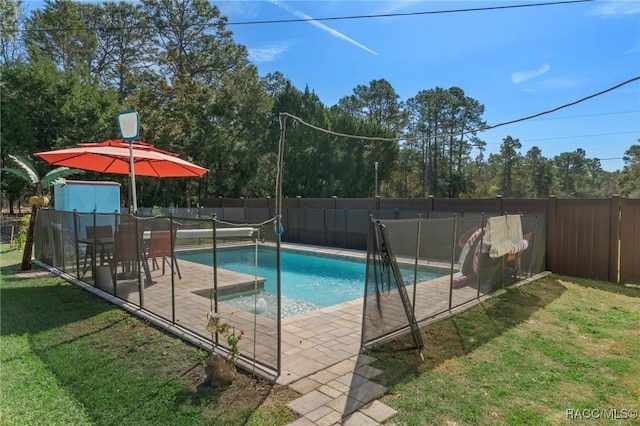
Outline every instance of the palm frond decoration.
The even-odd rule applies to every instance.
[[[2,170],[13,174],[21,178],[33,186],[34,196],[30,197],[30,201],[34,199],[43,200],[43,187],[47,187],[54,183],[64,183],[65,177],[73,174],[84,173],[82,170],[75,169],[71,169],[67,167],[59,167],[49,172],[41,179],[31,161],[22,156],[9,154],[8,156],[21,168],[3,168]],[[32,206],[32,213],[30,216],[22,262],[21,266],[22,270],[27,270],[31,268],[31,258],[34,241],[34,233],[36,217],[40,202],[42,207],[47,204],[41,201],[36,202],[31,202]]]
[[[19,155],[15,155],[9,154],[8,157],[12,159],[25,173],[21,175],[19,174],[17,175],[28,181],[31,185],[35,185],[40,180],[37,172],[30,161],[24,157]],[[8,172],[10,170],[4,169]]]
[[[77,169],[73,169],[66,167],[59,167],[52,170],[45,175],[42,179],[42,183],[43,187],[47,187],[51,185],[62,184],[66,181],[66,177],[76,174],[81,174],[85,171]]]
[[[14,175],[22,179],[27,182],[31,182],[31,178],[30,176],[24,169],[20,168],[21,169],[13,168],[2,168],[2,171],[4,171]]]

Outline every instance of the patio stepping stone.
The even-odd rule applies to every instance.
[[[359,411],[364,414],[378,422],[382,423],[397,414],[396,410],[379,401],[375,400],[360,408]]]
[[[294,382],[289,385],[293,390],[301,394],[306,394],[316,389],[322,385],[318,382],[308,377],[306,377]]]
[[[343,421],[342,425],[347,426],[377,426],[380,424],[373,419],[360,412],[356,412],[348,417]]]
[[[288,403],[287,407],[299,414],[304,415],[324,405],[328,405],[332,400],[332,398],[316,390],[314,390],[309,393]]]

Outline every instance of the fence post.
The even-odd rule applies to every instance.
[[[301,207],[301,196],[296,196],[296,201],[298,213],[298,219],[297,238],[296,243],[300,243],[303,242],[302,229],[302,215],[303,213]]]
[[[452,239],[451,260],[449,278],[449,300],[448,309],[450,312],[452,308],[453,298],[453,280],[455,257],[456,246],[457,232],[457,223],[458,221],[457,216],[454,212],[453,217],[453,230]]]
[[[502,215],[504,214],[503,209],[503,199],[502,195],[496,195],[496,211],[500,213]]]
[[[427,210],[428,212],[432,212],[434,209],[434,197],[433,195],[429,195],[427,199]],[[428,216],[429,218],[429,215]]]
[[[74,231],[74,239],[76,258],[76,278],[80,281],[80,253],[78,240],[79,238],[79,222],[77,210],[73,208]],[[86,251],[86,245],[85,248]]]
[[[348,212],[346,208],[344,210],[343,208],[344,218],[344,230],[343,234],[344,242],[344,247],[346,250],[347,246],[347,228]]]
[[[176,302],[175,279],[175,264],[174,260],[175,252],[175,241],[174,232],[178,232],[174,228],[174,221],[173,214],[171,211],[169,218],[169,227],[171,262],[171,292],[172,314],[172,324],[176,324]],[[162,262],[165,262],[165,259],[162,259]],[[164,269],[164,263],[163,266]]]
[[[414,265],[413,295],[412,302],[412,313],[415,317],[416,301],[417,294],[418,274],[418,266],[420,255],[421,228],[421,216],[422,215],[418,214],[417,225],[416,243],[416,247]]]
[[[555,267],[555,245],[554,247],[556,221],[557,217],[556,213],[557,203],[557,197],[554,195],[550,195],[548,199],[547,216],[546,248],[546,260],[545,258],[546,269],[553,272]]]
[[[327,230],[326,223],[326,208],[323,207],[322,212],[323,210],[323,246],[327,247],[326,246],[326,234]]]
[[[332,232],[332,241],[331,245],[334,247],[338,246],[336,241],[337,229],[337,201],[338,197],[334,195],[333,197],[332,195],[333,203],[333,209],[332,213],[333,217]]]
[[[609,281],[620,283],[620,236],[621,204],[622,200],[620,194],[615,194],[611,196],[610,213],[610,238],[609,247],[610,245],[609,254]]]
[[[484,230],[486,229],[487,225],[488,218],[486,217],[485,216],[485,212],[483,212],[481,218],[481,229],[484,231],[481,231],[480,236],[480,247],[482,247],[485,234]],[[480,298],[481,288],[481,282],[482,284],[481,277],[481,270],[478,266],[477,279],[477,291],[476,298],[478,299]]]

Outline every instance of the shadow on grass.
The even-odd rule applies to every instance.
[[[103,300],[65,282],[58,277],[32,279],[23,286],[4,286],[0,291],[0,306],[2,321],[2,335],[18,335],[27,333],[33,334],[91,318],[101,313],[115,309],[114,306]],[[9,284],[16,280],[25,280],[14,276],[7,276],[3,274],[2,280]]]
[[[371,355],[378,359],[373,365],[385,372],[375,380],[387,387],[411,381],[425,371],[433,369],[447,360],[466,355],[512,328],[528,320],[533,314],[561,296],[566,288],[557,281],[556,276],[549,276],[524,286],[509,290],[505,293],[485,301],[451,317],[432,323],[421,328],[422,337],[425,346],[422,351],[426,361],[422,361],[417,351],[408,351],[404,349],[412,345],[412,341],[406,336],[384,344],[371,351]]]

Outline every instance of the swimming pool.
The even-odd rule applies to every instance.
[[[281,305],[283,317],[286,317],[358,299],[363,297],[366,265],[364,260],[287,250],[281,249],[281,270],[282,292]],[[260,247],[258,253],[258,268],[257,275],[265,279],[264,290],[258,295],[266,302],[267,308],[262,314],[269,317],[275,317],[277,286],[276,251],[271,247]],[[252,275],[255,271],[255,247],[250,247],[218,249],[217,267]],[[176,253],[178,259],[212,266],[212,256],[210,251]],[[226,298],[224,302],[240,308],[252,311],[256,302],[252,294]],[[418,281],[426,281],[443,275],[427,270],[418,270]],[[412,267],[401,269],[406,284],[412,284],[414,271]]]

